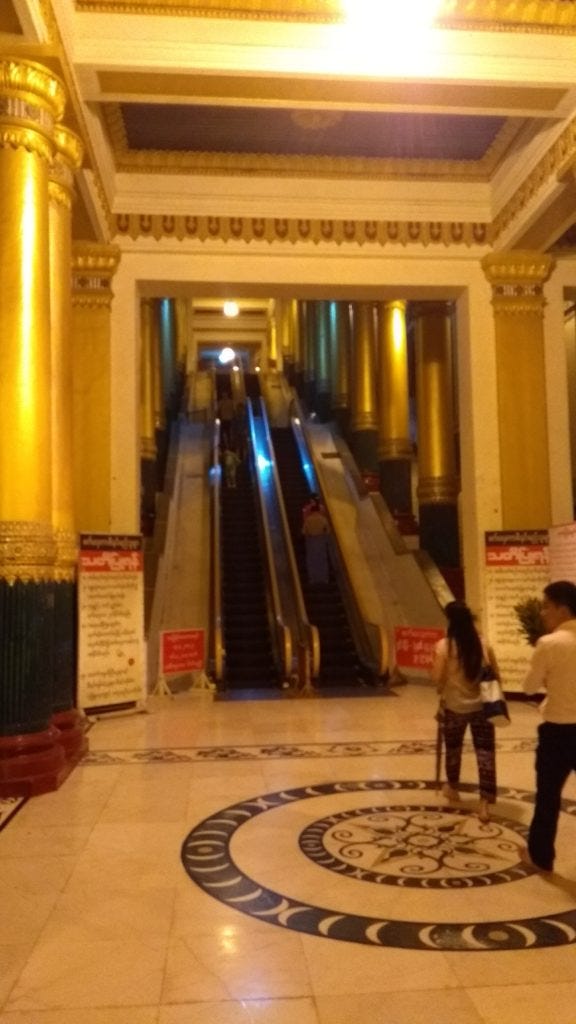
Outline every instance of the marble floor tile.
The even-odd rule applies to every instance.
[[[467,993],[479,1013],[484,1024],[553,1024],[573,1024],[576,1017],[576,980],[569,982],[499,986],[479,988],[468,988]]]
[[[290,999],[225,1001],[164,1007],[160,1010],[158,1024],[319,1024],[319,1019],[312,999]]]
[[[159,1020],[157,1006],[130,1006],[129,1008],[123,1007],[108,1007],[100,1009],[83,1008],[80,1017],[78,1009],[68,1009],[21,1011],[0,1013],[0,1024],[81,1024],[127,1024],[158,1024]]]
[[[452,1020],[461,1024],[576,1024],[576,813],[561,814],[556,872],[549,879],[530,872],[497,883],[490,877],[471,885],[465,871],[440,867],[426,885],[397,883],[403,872],[381,856],[380,833],[364,818],[368,810],[399,815],[393,856],[402,858],[405,835],[414,833],[419,844],[432,842],[426,824],[411,819],[423,807],[444,825],[445,800],[434,790],[436,697],[431,687],[420,684],[398,687],[394,697],[217,701],[202,691],[151,700],[146,713],[96,720],[89,731],[90,755],[57,792],[29,800],[0,832],[0,1024],[349,1024],[441,1024]],[[513,725],[497,735],[500,796],[492,817],[497,830],[505,825],[513,848],[531,816],[537,712],[530,705],[513,705]],[[502,919],[561,921],[553,936],[565,945],[488,951],[482,948],[482,922],[495,923],[489,934],[507,935]],[[462,762],[462,813],[454,815],[448,830],[460,840],[475,829],[476,761],[469,744]],[[194,830],[204,821],[213,831],[192,840],[206,859],[211,889],[187,875],[180,856]],[[410,948],[415,925],[425,933],[439,925],[452,948]],[[211,877],[212,840],[230,859]],[[364,922],[354,942],[338,922],[348,916]],[[323,837],[318,860],[302,837],[310,829]],[[392,924],[392,940],[399,944],[381,947],[380,921]],[[352,822],[361,827],[338,846],[336,831]],[[531,930],[511,930],[518,943],[535,941]],[[323,908],[318,926],[307,923],[307,908]],[[565,800],[576,801],[576,776],[566,785]],[[353,872],[355,856],[373,877]],[[399,942],[394,922],[407,926]],[[229,892],[236,876],[249,880]],[[470,940],[467,953],[457,948]]]
[[[246,1000],[311,996],[311,990],[306,961],[299,936],[263,925],[259,927],[235,919],[227,924],[203,932],[195,929],[177,930],[170,939],[166,964],[166,973],[162,999],[163,1003],[215,1001],[226,999]]]
[[[429,1024],[485,1024],[484,1020],[464,991],[435,989],[423,991],[383,991],[342,996],[322,996],[317,999],[319,1024],[399,1024],[415,1024],[420,1021]]]

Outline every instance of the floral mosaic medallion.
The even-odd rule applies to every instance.
[[[363,881],[417,888],[462,888],[506,882],[529,874],[528,870],[518,859],[519,846],[525,845],[525,828],[498,819],[484,824],[476,817],[461,810],[435,809],[425,805],[398,806],[346,811],[313,823],[300,835],[300,849],[310,859],[327,868]]]
[[[533,806],[533,793],[513,788],[499,790],[497,808],[487,824],[470,812],[473,803],[456,808],[444,806],[432,783],[416,780],[369,780],[305,786],[261,795],[225,808],[198,824],[188,835],[182,847],[182,863],[190,878],[205,892],[231,908],[278,926],[320,937],[386,947],[443,951],[495,951],[576,944],[576,908],[570,894],[547,882],[519,860]],[[319,905],[315,897],[323,888],[319,872],[334,872],[342,882],[328,882],[329,906]],[[489,899],[487,889],[506,884],[520,887],[516,898]],[[576,828],[576,801],[563,801],[563,829]],[[527,916],[503,917],[507,906],[526,906]],[[269,884],[276,876],[287,880],[281,892]],[[475,793],[475,786],[463,784],[463,795]],[[406,911],[403,916],[400,890],[406,891]],[[262,862],[263,843],[271,854]],[[255,854],[261,867],[254,878]],[[388,887],[394,887],[398,895],[391,898]],[[533,885],[538,885],[538,898],[535,902]],[[540,916],[529,916],[535,905]],[[314,800],[321,813],[314,814]]]

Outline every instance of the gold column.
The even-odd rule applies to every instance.
[[[275,300],[271,300],[269,304],[267,316],[267,349],[266,360],[267,368],[277,370],[279,366],[278,323]]]
[[[53,523],[57,548],[56,579],[74,580],[77,552],[77,544],[74,509],[73,464],[72,364],[71,325],[71,212],[73,193],[73,171],[81,166],[83,147],[77,136],[63,126],[56,126],[54,134],[56,152],[51,171],[49,186],[50,208],[50,310],[52,377],[52,495]]]
[[[151,326],[151,343],[153,382],[153,396],[156,438],[157,448],[159,443],[160,436],[166,431],[166,416],[164,394],[164,369],[161,354],[161,299],[151,299],[153,312]]]
[[[65,95],[61,82],[41,65],[7,57],[0,59],[0,613],[0,795],[28,795],[57,787],[67,771],[57,729],[50,725],[52,702],[53,598],[55,550],[52,525],[51,456],[49,237],[48,184],[55,126],[64,113]]]
[[[406,302],[401,300],[380,303],[378,308],[377,329],[378,374],[377,380],[378,428],[378,453],[381,490],[392,512],[410,513],[412,508],[411,491],[411,467],[412,445],[409,434],[409,400],[408,355],[406,323]]]
[[[74,495],[78,529],[82,532],[107,532],[110,526],[111,498],[110,314],[113,295],[111,285],[121,256],[118,246],[86,242],[78,242],[73,245],[72,272],[73,398],[74,443]]]
[[[414,308],[415,324],[418,467],[419,479],[417,491],[419,504],[420,543],[442,567],[456,567],[459,563],[459,550],[457,508],[458,483],[454,429],[452,354],[452,307],[448,302],[417,303]]]
[[[327,301],[320,301],[316,304],[315,355],[316,377],[316,408],[321,421],[325,422],[330,419],[331,409],[331,371],[330,367],[331,345],[331,303]]]
[[[332,377],[332,405],[335,410],[348,410],[350,398],[350,369],[351,347],[351,329],[350,306],[348,302],[341,301],[332,303],[332,329],[331,333],[332,343],[331,373]]]
[[[360,302],[353,305],[353,336],[351,370],[351,405],[350,416],[351,446],[360,470],[371,474],[377,471],[377,457],[376,444],[378,423],[375,382],[376,378],[375,350],[374,305],[370,302]]]
[[[156,471],[157,452],[155,386],[156,376],[155,367],[158,360],[157,338],[155,328],[156,311],[154,299],[143,299],[140,304],[140,328],[141,344],[140,367],[140,456],[141,478],[141,527],[146,536],[152,536],[154,527],[156,508],[157,470]]]
[[[184,373],[187,363],[188,344],[190,329],[190,307],[189,300],[182,298],[176,298],[175,303],[176,331],[176,357],[178,366]]]
[[[554,260],[547,255],[528,251],[513,251],[507,253],[491,254],[482,260],[483,269],[491,285],[495,334],[503,528],[545,528],[550,524],[551,507],[543,320],[544,305],[543,286],[553,270]]]
[[[76,578],[77,540],[75,522],[73,474],[72,358],[71,329],[71,214],[73,195],[73,172],[81,166],[83,148],[79,138],[67,128],[57,125],[54,130],[55,154],[50,174],[49,191],[50,318],[52,373],[52,503],[56,556],[54,599],[54,633],[53,722],[58,727],[68,763],[76,764],[87,750],[83,716],[75,709],[76,693]]]
[[[305,402],[309,412],[315,408],[315,383],[316,379],[315,352],[316,308],[316,302],[307,300],[300,303],[300,324],[304,358],[303,363],[303,393]]]

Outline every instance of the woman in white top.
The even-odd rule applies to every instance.
[[[478,766],[480,801],[478,812],[481,821],[489,821],[489,805],[496,801],[496,779],[494,726],[484,718],[480,693],[480,679],[483,665],[489,662],[497,675],[499,675],[493,653],[477,632],[472,613],[463,601],[452,601],[444,608],[448,623],[446,637],[437,643],[431,674],[440,696],[441,719],[445,743],[445,759],[447,784],[442,790],[451,803],[460,800],[458,792],[463,744],[466,727],[470,725]]]

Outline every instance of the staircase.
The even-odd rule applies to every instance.
[[[305,557],[305,542],[301,533],[302,521],[302,509],[309,498],[310,492],[301,464],[298,448],[291,428],[271,428],[271,433],[277,467],[309,621],[318,628],[320,640],[321,658],[320,672],[315,684],[322,687],[365,685],[372,680],[369,672],[358,660],[340,590],[333,574],[328,585],[310,587],[307,580]]]
[[[272,642],[267,611],[265,566],[257,523],[256,498],[248,461],[246,460],[238,467],[236,488],[228,488],[223,484],[221,496],[222,593],[224,646],[226,651],[225,674],[225,687],[232,689],[245,689],[277,687],[280,681],[273,655]]]

